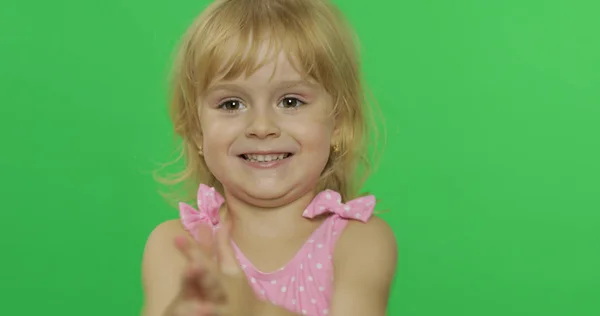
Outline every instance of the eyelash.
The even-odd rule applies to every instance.
[[[238,109],[232,109],[234,110],[224,108],[225,104],[232,102],[237,102],[238,104],[242,104],[240,100],[236,99],[228,99],[226,100],[225,100],[218,105],[218,108],[230,113],[234,112]]]
[[[218,105],[218,108],[228,112],[230,113],[240,110],[238,109],[227,109],[226,110],[225,105],[230,102],[235,102],[239,104],[239,105],[243,105],[243,103],[238,99],[227,99],[223,101]],[[299,98],[295,97],[285,97],[281,99],[281,100],[278,104],[278,105],[285,101],[286,100],[293,100],[300,104],[296,106],[291,108],[285,108],[288,109],[292,109],[294,110],[306,104],[306,102],[305,102]]]

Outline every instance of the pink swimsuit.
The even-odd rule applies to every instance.
[[[272,272],[264,272],[257,270],[232,241],[239,262],[256,294],[263,299],[302,315],[328,315],[332,295],[333,267],[332,259],[335,242],[350,219],[366,222],[372,215],[376,199],[372,196],[367,196],[356,199],[344,204],[336,191],[326,190],[317,195],[302,214],[306,218],[310,219],[322,214],[332,214],[312,234],[292,260],[279,270]],[[198,224],[202,223],[211,225],[214,233],[219,226],[219,208],[224,202],[223,197],[212,188],[201,184],[198,193],[198,210],[184,203],[180,203],[180,214],[183,225],[187,231],[193,234]]]

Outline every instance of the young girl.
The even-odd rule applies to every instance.
[[[397,249],[393,233],[384,221],[372,216],[375,200],[373,196],[356,197],[361,178],[353,170],[366,171],[358,165],[366,159],[367,117],[353,35],[338,11],[326,0],[217,0],[193,23],[183,40],[175,67],[172,112],[176,133],[183,138],[186,169],[180,180],[195,184],[195,205],[180,203],[180,219],[162,223],[149,235],[143,259],[143,278],[145,293],[144,316],[228,315],[232,316],[307,315],[362,316],[385,315],[391,282],[395,272]]]

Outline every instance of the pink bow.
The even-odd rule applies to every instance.
[[[346,203],[342,203],[341,197],[339,193],[331,190],[325,190],[317,195],[312,203],[306,209],[303,214],[304,217],[311,218],[321,215],[327,212],[331,212],[347,219],[356,219],[366,223],[373,213],[375,204],[375,197],[371,195],[357,198]]]
[[[197,197],[197,201],[198,211],[191,206],[185,203],[180,203],[179,206],[181,221],[185,228],[189,231],[193,231],[197,226],[200,223],[208,224],[214,227],[219,224],[219,209],[225,200],[215,189],[202,184],[200,184]]]

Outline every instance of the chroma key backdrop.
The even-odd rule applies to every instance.
[[[337,0],[360,36],[365,78],[385,118],[386,142],[379,166],[364,188],[379,198],[378,208],[396,232],[400,255],[388,313],[392,316],[600,316],[600,17],[600,2],[592,0],[563,0],[445,1]],[[80,315],[93,316],[138,315],[143,298],[140,282],[141,258],[148,233],[160,222],[179,216],[164,200],[151,174],[158,164],[172,159],[174,146],[167,110],[167,77],[172,53],[182,32],[209,1],[203,0],[157,1],[125,0],[4,1],[0,2],[0,124],[1,134],[0,303],[2,315]]]

